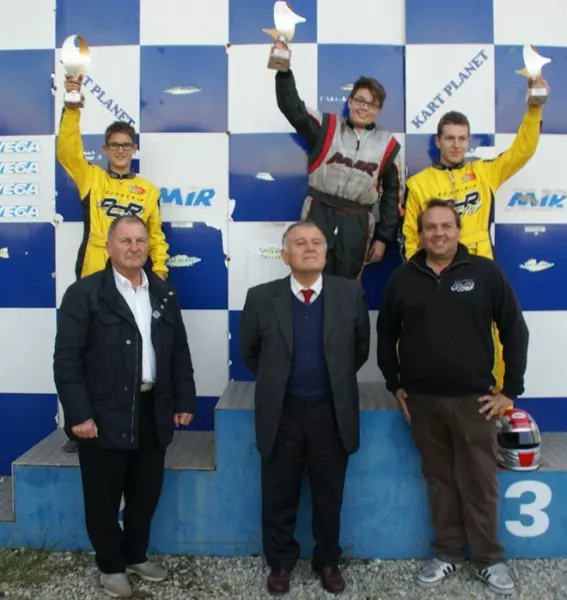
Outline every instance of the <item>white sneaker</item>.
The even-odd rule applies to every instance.
[[[107,574],[101,573],[99,578],[100,584],[104,589],[107,595],[113,598],[130,598],[134,596],[128,579],[125,573],[121,573]]]
[[[143,580],[149,582],[159,582],[163,581],[167,578],[168,574],[167,570],[154,562],[146,561],[147,562],[126,566],[126,574],[136,574]]]
[[[497,593],[508,595],[513,593],[515,585],[511,577],[507,566],[501,562],[488,567],[476,570],[475,575]]]
[[[443,561],[435,557],[428,561],[419,572],[417,576],[417,583],[423,587],[434,587],[440,584],[444,578],[456,572],[461,566],[460,564],[456,564]]]

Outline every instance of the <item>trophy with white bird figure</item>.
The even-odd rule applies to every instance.
[[[293,12],[289,3],[285,1],[276,1],[274,5],[274,20],[275,28],[261,30],[273,37],[274,41],[267,67],[274,70],[285,71],[289,70],[291,53],[288,46],[292,40],[295,33],[295,24],[307,22],[305,18],[298,15]]]
[[[526,100],[529,105],[543,105],[546,101],[548,97],[548,89],[543,85],[542,74],[542,70],[543,66],[551,61],[551,59],[540,55],[533,46],[527,45],[523,47],[523,57],[525,68],[516,72],[533,81],[528,90]]]

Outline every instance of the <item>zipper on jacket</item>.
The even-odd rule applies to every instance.
[[[343,195],[348,198],[347,190],[353,174],[354,169],[350,169],[350,173],[347,179],[344,183],[342,190],[339,188],[337,188],[337,195]],[[357,139],[355,154],[353,160],[353,165],[356,163],[361,140],[359,133],[353,127],[352,130]]]
[[[456,183],[453,169],[451,169],[448,171],[451,182],[454,201],[456,203],[458,202],[457,193]]]
[[[136,361],[135,374],[133,396],[132,414],[131,423],[131,442],[134,443],[134,421],[136,398],[136,394],[139,387],[138,382],[138,365],[139,359],[138,361],[139,351],[139,336],[136,332]]]
[[[412,260],[412,263],[417,269],[423,273],[432,277],[435,279],[437,285],[436,292],[438,294],[440,289],[440,285],[442,278],[442,276],[454,268],[458,266],[463,264],[467,264],[468,261],[462,260],[447,267],[440,275],[436,275],[434,272],[427,270],[423,268],[416,262]]]

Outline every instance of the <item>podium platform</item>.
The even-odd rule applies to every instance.
[[[253,402],[254,382],[230,382],[215,408],[215,432],[178,431],[167,453],[164,487],[153,525],[150,551],[159,553],[246,556],[261,554],[260,505],[260,460],[255,446]],[[361,447],[349,462],[342,515],[342,545],[346,557],[388,559],[429,557],[431,532],[427,494],[420,468],[420,461],[407,426],[390,395],[381,384],[361,383]],[[90,549],[83,521],[83,502],[77,456],[62,452],[63,432],[56,431],[13,462],[12,477],[0,479],[0,546],[42,548],[65,551]],[[545,433],[543,437],[542,469],[531,473],[499,472],[501,500],[500,536],[509,558],[567,557],[567,433]],[[297,535],[304,556],[309,556],[313,545],[310,528],[310,489],[305,481],[297,527]]]

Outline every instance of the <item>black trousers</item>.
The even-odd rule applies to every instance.
[[[287,398],[284,402],[277,436],[272,454],[262,461],[262,526],[263,548],[267,563],[272,569],[292,571],[300,555],[299,543],[293,538],[304,470],[307,466],[312,498],[312,531],[316,544],[313,554],[312,563],[315,569],[337,566],[342,550],[339,545],[340,533],[340,516],[348,457],[340,439],[332,400],[315,401]]]
[[[106,574],[124,572],[127,565],[140,563],[146,561],[152,519],[160,497],[163,482],[165,449],[159,446],[152,414],[152,392],[141,394],[140,435],[140,450],[124,450],[102,449],[79,443],[79,460],[82,479],[86,529],[95,552],[96,563],[101,571]],[[123,530],[118,522],[120,503],[123,494],[125,499]]]
[[[370,229],[370,214],[364,210],[343,210],[328,205],[318,200],[313,200],[307,218],[318,226],[325,235],[327,242],[327,251],[325,273],[351,279],[360,278],[369,251],[373,233]]]

